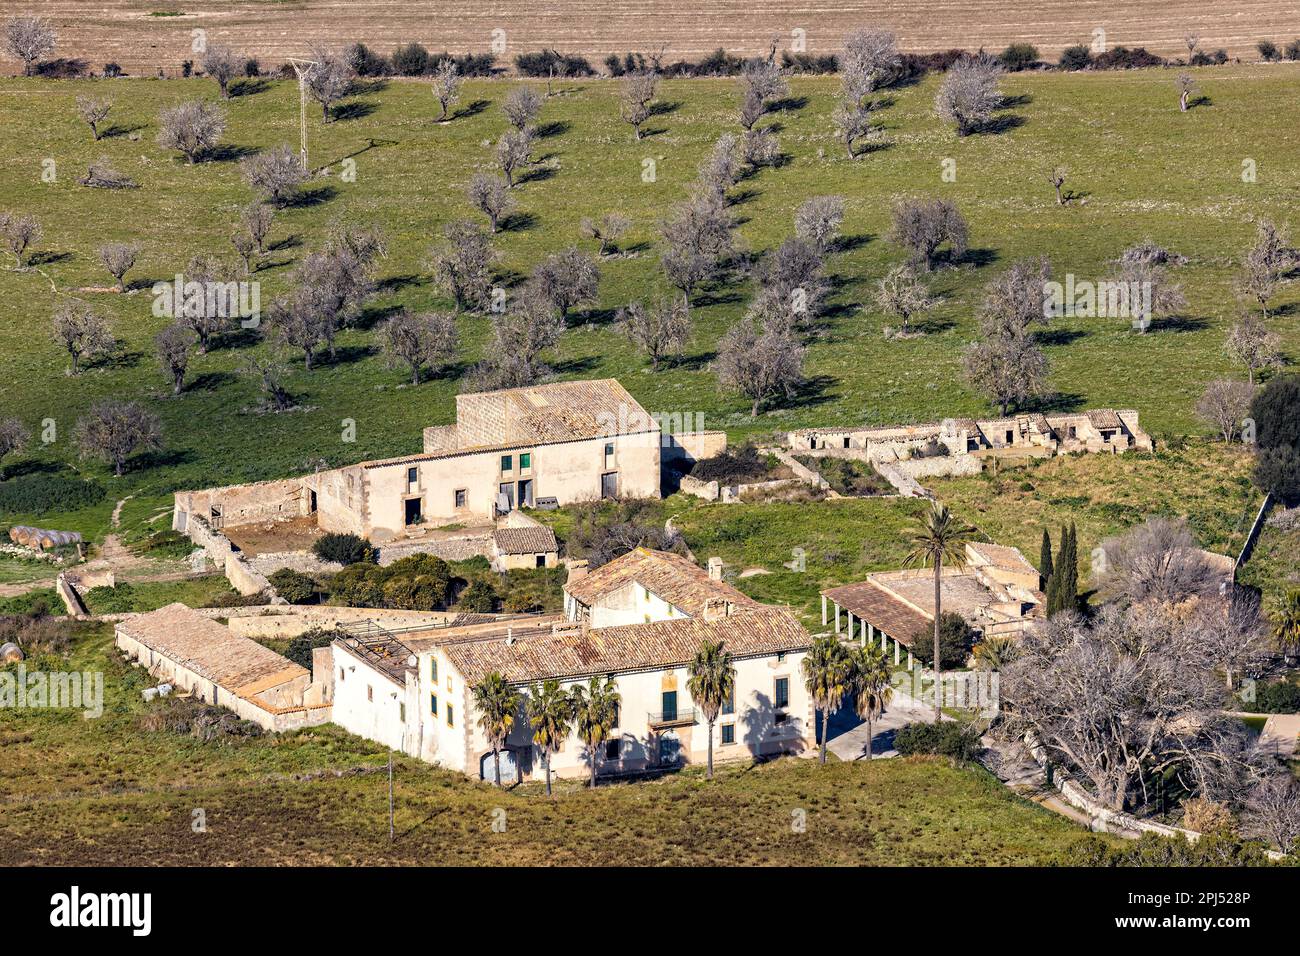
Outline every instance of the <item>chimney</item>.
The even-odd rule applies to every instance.
[[[707,562],[709,579],[715,581],[721,581],[723,577],[723,562],[721,558],[717,557],[710,557]]]

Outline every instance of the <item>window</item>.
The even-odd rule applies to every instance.
[[[430,694],[430,713],[434,716],[438,715],[438,700],[436,694]]]
[[[607,740],[605,744],[605,760],[616,760],[620,759],[621,749],[621,739],[615,739]]]
[[[607,460],[613,457],[615,452],[615,447],[614,443],[606,443],[604,447],[604,454]]]
[[[452,678],[450,674],[446,677],[446,689],[450,692],[452,689]]]
[[[341,667],[339,671],[339,678],[340,682],[344,681],[346,676],[345,669]]]
[[[731,723],[721,725],[721,743],[724,745],[735,744],[735,725]]]
[[[531,453],[521,453],[519,463],[521,469],[527,469],[531,467]]]
[[[735,696],[734,687],[722,703],[722,708],[721,713],[725,715],[734,714],[735,710]]]
[[[781,677],[775,679],[774,707],[783,708],[789,706],[789,677]]]
[[[786,655],[785,652],[778,652],[777,657],[777,663],[784,663]]]
[[[446,707],[446,722],[448,727],[454,727],[454,721],[453,706],[449,703]]]
[[[662,720],[667,721],[675,721],[677,718],[677,691],[666,691],[662,693]]]
[[[436,685],[438,678],[438,663],[436,658],[430,656],[430,679],[432,684]]]
[[[400,722],[405,723],[406,721],[406,710],[405,703],[399,703],[399,718]]]
[[[615,703],[613,710],[613,726],[618,728],[621,724],[620,718],[621,714],[621,703]]]
[[[535,557],[535,566],[538,568],[546,568],[546,556],[543,554],[537,554]]]
[[[456,489],[454,492],[454,506],[457,508],[463,508],[467,506],[467,489]]]
[[[407,479],[409,483],[415,485],[418,481],[418,469],[415,467],[409,467],[407,471]]]
[[[513,467],[513,456],[509,455],[503,455],[501,458],[501,471],[506,472],[512,471]]]
[[[367,687],[367,697],[368,701],[373,702],[373,688],[370,684]]]

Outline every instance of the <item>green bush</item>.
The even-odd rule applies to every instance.
[[[1036,47],[1028,43],[1013,43],[1006,48],[998,58],[1007,70],[1013,72],[1023,70],[1034,66],[1039,58],[1039,52]]]
[[[86,606],[97,614],[127,613],[135,610],[136,592],[130,582],[122,582],[115,587],[101,586],[91,588],[85,595]]]
[[[974,631],[960,615],[953,612],[944,612],[940,622],[940,644],[941,668],[948,670],[964,666],[968,659],[974,644],[976,635]],[[912,636],[911,650],[914,657],[928,665],[933,665],[933,628],[923,628]]]
[[[59,476],[36,474],[0,481],[0,513],[39,514],[51,511],[72,511],[97,504],[105,498],[106,490],[96,482]]]
[[[393,68],[398,74],[406,76],[416,76],[424,74],[427,70],[429,65],[429,53],[421,44],[413,42],[406,45],[398,46],[391,57],[391,63]]]
[[[1262,40],[1257,43],[1257,49],[1262,58],[1268,62],[1276,62],[1282,59],[1279,49],[1276,44],[1268,40]]]
[[[928,723],[913,723],[902,728],[895,734],[894,745],[900,755],[938,755],[965,761],[973,759],[980,748],[977,735],[971,726],[958,721],[944,721],[938,724]]]
[[[280,596],[291,604],[318,603],[323,590],[310,575],[288,568],[282,568],[269,575],[268,581]]]
[[[1254,701],[1243,704],[1243,709],[1255,713],[1275,714],[1300,712],[1300,686],[1287,680],[1256,684],[1256,696]]]
[[[1083,44],[1068,47],[1062,52],[1059,62],[1061,68],[1067,70],[1082,70],[1087,68],[1091,61],[1091,52],[1088,46]]]
[[[357,607],[375,607],[420,610],[434,610],[446,607],[454,579],[446,562],[432,555],[420,554],[399,560],[388,566],[360,563],[350,564],[335,575],[330,583],[330,596],[334,603]]]
[[[285,652],[284,657],[312,671],[313,649],[327,646],[336,639],[347,636],[347,632],[337,628],[312,628],[292,640]]]
[[[457,603],[460,608],[468,612],[483,613],[490,613],[496,610],[497,596],[495,589],[487,581],[477,580],[470,583],[468,587],[463,591]]]
[[[345,565],[374,561],[374,550],[369,541],[352,533],[327,533],[313,543],[312,551],[320,560],[336,562]]]

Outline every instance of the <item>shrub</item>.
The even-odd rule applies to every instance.
[[[106,494],[105,489],[96,482],[59,476],[37,474],[14,478],[0,482],[0,514],[38,514],[50,511],[73,511],[92,506],[102,501]]]
[[[1190,59],[1190,65],[1195,66],[1221,65],[1227,62],[1229,58],[1226,50],[1221,48],[1211,53],[1207,53],[1203,51],[1197,51]]]
[[[121,66],[115,62],[107,62],[103,68],[103,76],[107,78],[116,78],[122,76],[123,72]]]
[[[786,50],[782,52],[781,61],[782,69],[791,73],[810,74],[832,74],[837,72],[839,67],[837,56],[830,54],[792,53]]]
[[[1035,66],[1038,61],[1039,53],[1036,47],[1028,43],[1012,43],[999,55],[999,60],[1008,71],[1020,71]]]
[[[288,568],[282,568],[269,575],[268,581],[279,595],[291,604],[318,603],[323,591],[310,575]]]
[[[614,502],[603,502],[574,506],[574,526],[565,541],[565,550],[569,557],[586,559],[594,569],[639,546],[660,550],[680,552],[685,548],[680,535],[669,534],[665,529],[662,511],[658,500],[626,500]]]
[[[1242,705],[1244,710],[1256,713],[1293,713],[1300,712],[1300,685],[1287,681],[1277,681],[1269,683],[1257,683],[1255,700]]]
[[[288,659],[311,671],[313,670],[313,656],[312,651],[317,648],[328,646],[336,639],[347,636],[347,632],[338,628],[321,628],[317,627],[308,630],[293,639],[286,650],[284,656]]]
[[[1281,54],[1276,44],[1268,40],[1261,40],[1255,45],[1261,57],[1267,62],[1276,62],[1282,59]]]
[[[1062,53],[1059,62],[1061,68],[1067,70],[1084,70],[1091,64],[1091,51],[1085,43],[1067,47]]]
[[[331,599],[346,606],[394,608],[420,610],[435,610],[446,606],[452,587],[453,579],[447,562],[433,555],[419,554],[383,566],[362,562],[350,564],[334,576],[330,583]]]
[[[355,43],[346,50],[345,55],[346,62],[350,63],[358,76],[369,77],[385,76],[393,71],[392,65],[387,58],[371,50],[364,43]]]
[[[1092,67],[1096,69],[1131,69],[1151,67],[1164,65],[1165,61],[1160,57],[1150,53],[1142,47],[1130,49],[1123,46],[1118,46],[1099,54],[1092,59]]]
[[[312,552],[323,561],[331,561],[346,565],[374,561],[374,551],[369,541],[351,533],[327,533],[313,543]]]
[[[1293,61],[1300,60],[1300,39],[1296,39],[1288,43],[1285,48],[1285,58]]]
[[[475,580],[462,592],[457,603],[460,608],[467,612],[482,613],[490,613],[495,611],[497,603],[497,594],[491,584],[483,580]]]
[[[690,471],[690,476],[702,481],[718,481],[723,484],[737,484],[761,479],[767,476],[771,470],[767,459],[759,454],[756,448],[751,444],[746,444],[735,452],[725,451],[713,457],[697,461]]]
[[[1236,819],[1225,804],[1202,798],[1193,798],[1184,802],[1182,827],[1202,833],[1221,833],[1230,834],[1236,830]]]
[[[11,642],[15,643],[29,656],[41,654],[66,654],[71,651],[74,641],[72,624],[65,618],[50,617],[38,607],[31,613],[0,617],[0,645]]]
[[[139,720],[140,729],[150,733],[163,731],[190,736],[205,742],[228,738],[254,738],[262,735],[262,729],[254,722],[241,719],[231,711],[174,696],[168,696],[153,701]]]
[[[256,78],[261,76],[261,70],[259,60],[255,58],[247,58],[243,65],[243,75],[248,78]]]
[[[136,610],[136,591],[129,582],[122,582],[115,587],[99,586],[90,589],[85,596],[87,607],[97,614],[127,613]]]
[[[963,761],[972,760],[980,749],[977,734],[972,726],[958,721],[945,721],[938,723],[914,723],[901,728],[895,735],[894,744],[900,755],[906,756],[919,755],[929,755],[944,756]]]
[[[520,54],[515,57],[515,66],[521,75],[531,77],[549,77],[556,66],[562,67],[563,74],[570,76],[592,76],[596,73],[586,58],[573,54],[559,54],[555,51],[546,50],[538,52]]]
[[[20,615],[33,618],[39,618],[56,613],[63,614],[63,605],[56,591],[52,587],[32,590],[11,598],[0,598],[0,615]]]
[[[399,46],[395,49],[391,57],[391,63],[394,71],[400,75],[409,76],[416,76],[424,74],[429,66],[429,55],[427,50],[418,43],[413,42],[409,44]]]
[[[944,612],[940,621],[940,651],[942,668],[947,670],[963,666],[970,656],[975,640],[976,634],[961,615],[954,612]],[[923,628],[912,636],[911,650],[914,657],[930,666],[933,662],[933,628]]]

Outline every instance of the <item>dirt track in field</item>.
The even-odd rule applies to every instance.
[[[653,50],[666,43],[666,59],[694,59],[720,46],[736,53],[757,53],[776,36],[787,47],[795,30],[804,30],[808,52],[832,52],[849,29],[868,24],[892,27],[903,50],[920,52],[956,47],[1001,49],[1014,40],[1034,43],[1046,57],[1075,42],[1091,42],[1096,28],[1104,29],[1108,45],[1144,46],[1161,55],[1185,54],[1184,35],[1199,35],[1203,49],[1226,48],[1233,57],[1256,59],[1255,42],[1266,37],[1280,44],[1300,36],[1300,0],[916,0],[477,0],[140,0],[0,0],[0,16],[38,12],[54,21],[61,39],[56,56],[84,58],[95,70],[112,60],[134,73],[178,70],[180,62],[191,57],[191,31],[201,27],[212,38],[273,65],[306,52],[313,40],[336,45],[359,40],[387,53],[396,43],[417,40],[432,50],[487,52],[492,48],[494,30],[505,30],[505,61],[520,52],[550,47],[599,59],[612,51]],[[155,12],[180,12],[182,16],[150,16]]]

